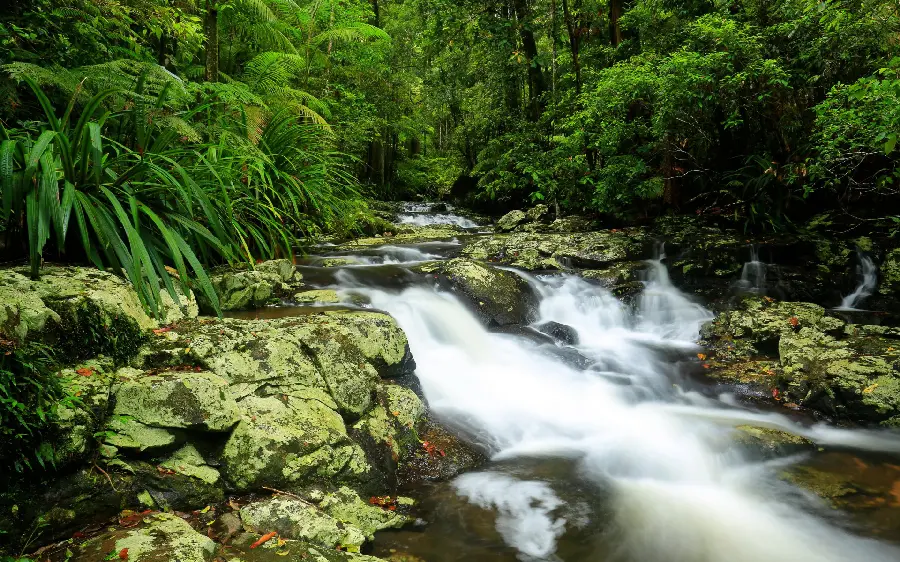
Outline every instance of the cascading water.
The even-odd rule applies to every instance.
[[[753,244],[750,248],[751,255],[750,261],[746,262],[743,267],[741,278],[735,285],[741,291],[756,294],[764,294],[766,290],[766,286],[768,265],[759,259],[759,247]]]
[[[453,208],[448,205],[443,205],[446,211],[438,213],[431,213],[434,205],[430,204],[414,203],[408,203],[404,205],[404,211],[398,215],[397,219],[400,224],[405,224],[417,226],[425,226],[445,224],[455,225],[464,228],[475,228],[479,225],[470,219],[453,213]]]
[[[775,426],[816,439],[874,448],[897,443],[875,434],[801,428],[783,416],[742,410],[718,400],[680,391],[676,358],[695,353],[699,326],[713,316],[672,286],[662,260],[650,261],[646,289],[633,311],[603,289],[572,276],[531,279],[541,297],[538,323],[552,321],[570,325],[579,335],[578,353],[588,361],[579,368],[521,338],[487,331],[456,297],[429,286],[415,286],[398,292],[374,288],[361,289],[376,307],[392,313],[404,328],[417,363],[417,374],[433,414],[486,447],[494,462],[484,470],[462,476],[453,483],[456,494],[477,506],[494,511],[497,534],[525,560],[598,560],[630,562],[765,562],[897,561],[900,554],[893,546],[857,536],[820,516],[819,506],[777,478],[778,464],[752,462],[731,444],[735,426],[746,423]],[[587,551],[569,558],[557,551],[567,533],[587,533],[586,529],[595,529]],[[533,466],[552,461],[570,463],[578,479],[561,484]],[[574,482],[585,480],[602,504],[572,500]],[[467,557],[444,551],[437,559],[462,560]]]
[[[877,286],[877,269],[872,259],[860,250],[857,250],[859,264],[857,268],[857,273],[860,280],[858,285],[853,293],[844,297],[838,310],[858,310],[858,307],[863,303],[865,299],[871,296]]]

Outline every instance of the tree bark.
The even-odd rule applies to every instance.
[[[216,4],[216,0],[206,0],[206,15],[205,20],[206,42],[206,51],[205,80],[209,82],[217,82],[219,78],[219,51],[218,28],[218,9]]]
[[[623,11],[622,0],[610,0],[609,24],[610,28],[610,37],[611,45],[614,47],[618,46],[622,41],[622,34],[620,24],[619,22]]]
[[[543,73],[540,65],[536,60],[538,55],[537,46],[533,31],[527,25],[530,21],[530,10],[525,0],[513,0],[512,4],[517,19],[521,39],[528,66],[528,81],[532,114],[532,118],[536,120],[540,116],[541,108],[540,99],[546,89]]]
[[[570,10],[568,0],[562,0],[564,18],[569,39],[570,50],[573,61],[573,67],[576,77],[576,94],[581,95],[582,79],[581,67],[579,58],[580,44],[580,33],[576,28],[575,23]]]

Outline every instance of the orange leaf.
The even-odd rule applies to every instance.
[[[91,376],[96,372],[91,368],[78,368],[80,369],[76,369],[76,373],[80,375],[81,376],[87,377]]]
[[[796,317],[792,317],[790,320],[790,324],[794,327],[795,327],[799,326],[800,322],[798,318]]]
[[[697,356],[698,359],[702,361],[707,359],[707,355],[702,353],[698,353]]]
[[[129,549],[127,548],[123,548],[119,553],[118,557],[122,560],[128,560],[128,553]]]
[[[271,532],[264,535],[250,546],[251,549],[255,549],[273,538],[277,536],[277,532]]]

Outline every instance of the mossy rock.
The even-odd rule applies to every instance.
[[[399,376],[415,369],[405,334],[393,318],[383,313],[364,311],[326,311],[321,313],[274,320],[208,320],[180,325],[158,339],[144,353],[143,364],[147,366],[174,365],[200,365],[226,380],[234,397],[238,399],[255,394],[287,395],[324,400],[350,418],[358,418],[371,407],[373,391],[380,378]]]
[[[511,232],[524,223],[528,222],[529,220],[525,212],[519,210],[515,210],[508,213],[499,219],[497,221],[495,225],[495,231],[499,233],[507,232]]]
[[[392,236],[380,236],[360,238],[341,244],[338,248],[342,250],[353,250],[361,247],[365,248],[387,244],[410,244],[445,239],[451,239],[467,232],[462,228],[455,225],[440,224],[423,226],[409,225],[396,225]]]
[[[897,341],[876,336],[851,336],[839,339],[812,328],[805,328],[786,334],[780,340],[779,349],[784,373],[783,377],[788,396],[798,402],[840,417],[856,421],[879,422],[887,421],[900,414],[900,352],[896,347]]]
[[[229,390],[227,381],[214,373],[202,371],[175,371],[148,373],[132,368],[124,368],[118,372],[112,390],[115,397],[114,415],[124,416],[150,427],[186,429],[214,432],[224,432],[229,430],[237,423],[239,416],[237,405]]]
[[[345,525],[350,525],[362,531],[367,540],[373,540],[376,532],[388,529],[398,529],[412,522],[412,518],[398,511],[396,507],[412,506],[415,502],[411,498],[391,497],[393,509],[379,506],[364,500],[353,490],[345,486],[317,501],[318,508]]]
[[[110,555],[117,559],[119,553],[127,548],[127,559],[132,562],[211,562],[215,556],[216,546],[212,540],[194,530],[187,522],[172,514],[159,513],[144,518],[135,528],[114,530],[103,534],[74,549],[73,562],[95,562],[106,559]]]
[[[398,478],[401,485],[405,486],[419,483],[443,481],[448,480],[464,472],[475,469],[485,464],[489,460],[484,453],[468,443],[452,431],[431,419],[426,418],[417,430],[422,443],[427,443],[429,447],[422,446],[415,449],[412,454],[402,462],[399,468]]]
[[[514,273],[496,268],[470,259],[458,258],[441,262],[431,262],[415,267],[414,271],[438,276],[452,290],[466,299],[484,323],[490,326],[502,326],[527,323],[535,318],[537,303],[537,297],[532,289],[524,279]]]
[[[310,542],[286,539],[271,540],[254,549],[250,547],[261,538],[262,533],[243,533],[238,536],[225,547],[220,548],[220,558],[225,562],[380,562],[381,559],[357,553],[344,551],[331,547],[324,547]]]
[[[567,268],[590,269],[604,268],[617,262],[632,261],[650,257],[647,246],[650,240],[646,232],[640,229],[624,229],[607,231],[561,234],[520,232],[482,237],[469,242],[462,252],[463,256],[474,259],[500,262],[529,270],[546,270]]]
[[[340,547],[357,553],[366,541],[366,534],[355,526],[343,523],[337,519],[321,511],[309,502],[286,496],[277,496],[265,500],[251,503],[241,508],[240,513],[241,521],[247,529],[261,534],[275,531],[282,537],[288,539],[300,539],[328,548]]]
[[[148,315],[130,284],[124,279],[96,269],[75,267],[44,267],[39,280],[30,280],[25,269],[0,269],[0,329],[8,336],[20,340],[33,339],[52,345],[71,361],[99,355],[105,355],[122,364],[135,354],[144,340],[148,330],[158,327],[157,321]]]
[[[887,296],[893,296],[900,292],[900,248],[896,248],[887,253],[880,267],[880,284],[878,290],[880,294]]]
[[[766,457],[778,457],[810,451],[815,449],[815,444],[806,438],[778,430],[764,427],[748,425],[736,426],[733,435],[739,444]]]
[[[348,435],[341,416],[326,403],[316,399],[302,399],[285,395],[280,397],[248,397],[239,403],[242,419],[229,437],[221,456],[223,473],[235,489],[248,491],[267,486],[291,489],[317,482],[360,482],[370,477],[372,470],[363,451]]]
[[[252,270],[223,269],[211,275],[210,280],[219,300],[221,311],[233,311],[257,308],[270,304],[290,295],[302,286],[302,276],[290,260],[273,260],[259,264]],[[203,311],[209,313],[213,312],[213,306],[203,298],[199,302]]]
[[[327,289],[323,289],[321,290],[312,290],[296,293],[291,300],[299,304],[313,304],[317,303],[322,304],[336,304],[341,302],[341,299],[335,290]]]

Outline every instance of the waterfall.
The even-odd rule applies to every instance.
[[[750,246],[750,260],[744,264],[740,281],[737,282],[736,286],[740,291],[756,294],[764,294],[766,290],[767,264],[759,260],[759,249],[757,245]]]
[[[844,297],[838,310],[858,310],[858,308],[876,289],[878,280],[877,275],[877,269],[872,259],[858,248],[857,251],[858,263],[857,270],[857,275],[859,279],[859,283],[854,292]]]
[[[721,441],[731,439],[734,426],[751,421],[828,441],[877,447],[883,440],[845,430],[804,429],[783,416],[747,413],[714,398],[689,398],[677,387],[678,375],[672,357],[693,357],[700,326],[712,318],[711,313],[672,286],[662,258],[650,262],[645,292],[631,309],[607,291],[574,276],[529,277],[541,296],[537,323],[556,321],[576,329],[580,343],[574,347],[588,362],[577,367],[523,338],[488,331],[456,296],[425,284],[394,291],[372,287],[362,289],[377,308],[390,312],[405,330],[418,366],[416,373],[434,416],[473,437],[486,448],[494,462],[477,472],[461,476],[454,484],[457,494],[479,508],[494,511],[497,535],[524,560],[556,560],[557,547],[567,534],[585,526],[601,529],[597,557],[614,562],[666,561],[671,562],[842,562],[848,560],[897,561],[900,553],[888,544],[858,537],[822,517],[778,478],[778,467],[749,462],[736,448],[723,455]],[[605,494],[606,506],[577,518],[565,515],[571,486],[549,481],[539,472],[530,472],[524,460],[555,459],[575,463],[579,476]]]

